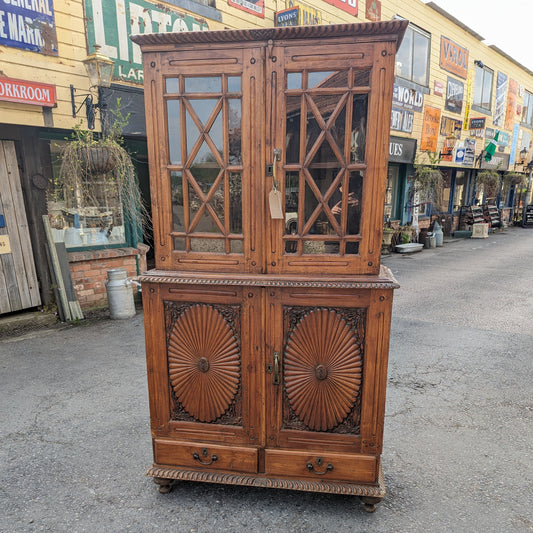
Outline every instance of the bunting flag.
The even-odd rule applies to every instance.
[[[489,143],[485,149],[485,161],[490,162],[495,153],[500,132],[497,130],[493,139],[491,139]]]

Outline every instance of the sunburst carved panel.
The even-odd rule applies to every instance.
[[[233,330],[226,317],[215,307],[207,304],[196,304],[181,310],[170,329],[167,347],[170,382],[177,399],[186,411],[196,419],[203,422],[212,422],[223,415],[230,407],[238,390],[240,381],[240,349]]]
[[[291,410],[308,428],[318,431],[329,431],[342,423],[353,410],[357,400],[362,380],[362,357],[360,339],[350,322],[336,309],[318,308],[305,313],[293,324],[287,340],[284,356],[284,368],[285,390]]]

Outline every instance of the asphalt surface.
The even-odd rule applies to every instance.
[[[352,497],[183,482],[169,494],[160,494],[144,472],[152,462],[149,424],[142,313],[130,320],[113,321],[105,318],[72,326],[50,327],[0,339],[0,532],[142,532],[163,531],[195,533],[226,532],[533,532],[533,371],[533,229],[511,228],[482,240],[459,240],[412,255],[394,254],[383,259],[403,286],[395,294],[390,355],[383,463],[388,494],[372,515],[365,512],[357,500]]]

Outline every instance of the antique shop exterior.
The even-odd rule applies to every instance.
[[[42,217],[47,215],[55,243],[64,243],[77,299],[84,309],[105,302],[105,273],[109,268],[125,267],[131,276],[144,269],[153,237],[148,223],[143,227],[128,222],[121,214],[126,197],[103,195],[90,207],[76,205],[76,195],[67,195],[59,178],[62,147],[69,142],[77,124],[98,134],[111,122],[119,100],[121,112],[130,116],[123,130],[124,144],[133,159],[142,196],[148,205],[150,197],[144,116],[143,73],[139,48],[128,37],[133,33],[210,30],[388,20],[398,17],[411,21],[396,60],[396,73],[390,130],[388,181],[385,208],[387,218],[399,224],[409,223],[417,209],[421,227],[438,217],[449,234],[459,228],[464,206],[483,205],[487,195],[475,178],[487,167],[497,172],[501,184],[491,201],[497,205],[507,223],[520,219],[522,207],[528,204],[533,118],[533,74],[497,48],[483,44],[483,38],[431,2],[372,0],[287,0],[283,2],[236,0],[178,0],[166,3],[141,0],[45,0],[37,4],[26,1],[3,3],[0,9],[0,223],[0,314],[51,303],[54,287],[49,264],[47,239]],[[412,194],[412,179],[417,165],[433,162],[445,177],[436,201],[428,202]],[[88,73],[96,45],[100,45],[99,54],[113,62],[110,87],[103,79],[91,83]],[[483,156],[488,142],[496,137],[496,151],[489,162]],[[512,172],[526,176],[521,182],[506,179]]]

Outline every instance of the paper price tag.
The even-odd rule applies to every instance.
[[[283,219],[282,204],[281,194],[279,190],[275,189],[272,189],[269,194],[269,203],[271,218],[274,219]]]

